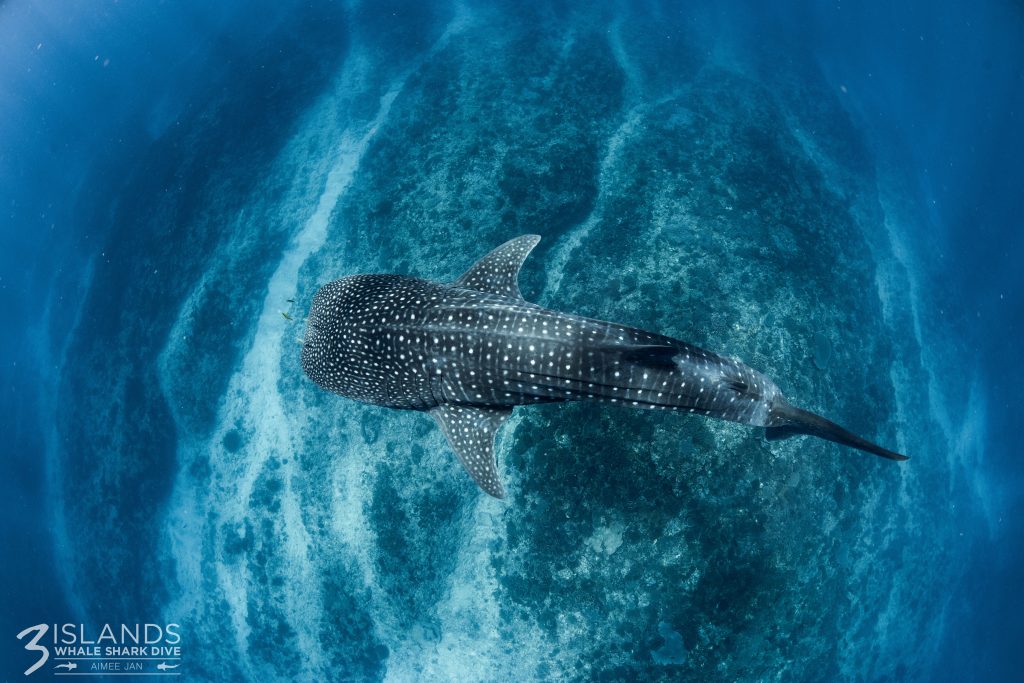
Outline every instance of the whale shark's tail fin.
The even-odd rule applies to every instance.
[[[778,425],[766,427],[766,439],[771,440],[778,440],[797,435],[811,435],[880,456],[891,460],[900,461],[909,460],[907,456],[883,448],[854,434],[834,423],[818,415],[795,407],[781,400],[771,407],[771,415]]]

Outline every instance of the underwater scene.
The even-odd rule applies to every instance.
[[[170,676],[197,681],[1018,681],[1024,661],[1024,478],[1019,435],[1024,379],[1024,6],[1020,2],[938,3],[412,0],[130,3],[110,0],[0,2],[0,294],[5,315],[2,378],[0,680],[67,676]],[[642,383],[620,402],[611,368],[564,366],[565,397],[529,374],[530,407],[487,404],[452,368],[491,338],[468,317],[401,329],[447,338],[423,364],[445,365],[444,380],[351,369],[379,367],[381,337],[352,317],[367,346],[347,356],[311,343],[343,304],[315,297],[325,284],[356,274],[395,274],[435,282],[385,300],[368,291],[343,303],[371,327],[408,299],[457,292],[460,315],[501,309],[517,320],[603,321],[651,333],[623,352],[613,338],[557,349],[613,351],[630,372],[714,382],[725,367],[747,413],[644,402]],[[796,406],[826,417],[905,462],[855,450],[822,430],[773,421],[772,386]],[[356,372],[359,401],[322,389],[316,362],[328,373]],[[548,359],[522,328],[502,333],[531,364]],[[380,396],[412,395],[417,386],[439,402],[396,411]],[[470,270],[482,256],[524,234],[528,246]],[[471,408],[486,439],[460,442],[459,429]],[[685,368],[681,354],[713,352]],[[505,355],[492,372],[518,372]]]

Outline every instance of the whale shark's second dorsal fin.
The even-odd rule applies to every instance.
[[[498,476],[493,445],[496,432],[505,422],[512,413],[511,408],[492,408],[451,404],[442,404],[429,411],[439,425],[465,469],[479,486],[488,494],[498,499],[505,498],[504,490]]]
[[[458,279],[452,284],[456,286],[519,299],[523,299],[518,286],[518,274],[525,259],[540,240],[539,235],[522,235],[499,246],[478,261]]]

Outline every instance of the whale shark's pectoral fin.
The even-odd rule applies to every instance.
[[[507,242],[496,248],[478,261],[457,280],[453,284],[459,287],[521,299],[523,298],[518,287],[518,274],[526,258],[541,238],[537,235],[523,235]]]
[[[493,446],[496,432],[505,422],[512,413],[511,408],[504,409],[444,404],[434,408],[429,411],[441,428],[463,466],[478,485],[488,494],[499,499],[504,498],[504,491],[498,476]]]

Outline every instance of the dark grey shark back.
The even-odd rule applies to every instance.
[[[813,414],[791,407],[772,380],[738,361],[725,358],[673,338],[622,325],[553,311],[523,300],[516,280],[523,261],[540,238],[528,234],[496,248],[451,285],[395,275],[358,275],[327,284],[313,297],[301,359],[306,374],[322,388],[357,400],[390,407],[431,411],[472,478],[490,495],[504,496],[493,456],[493,437],[516,405],[577,400],[595,400],[694,413],[769,428],[769,438],[782,438],[798,433],[812,434],[894,459],[905,458],[866,441]]]

